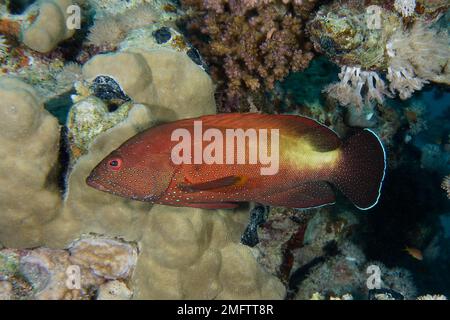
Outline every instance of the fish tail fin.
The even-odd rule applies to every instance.
[[[334,185],[357,207],[362,210],[367,210],[373,207],[377,204],[380,194],[386,168],[386,156],[383,145],[375,133],[368,129],[364,129],[344,140],[342,147],[342,159],[331,180]]]

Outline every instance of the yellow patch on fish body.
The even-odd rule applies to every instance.
[[[325,168],[333,168],[337,166],[341,157],[342,153],[340,148],[324,152],[318,151],[310,141],[304,137],[300,138],[292,136],[282,136],[280,139],[281,146],[280,150],[281,154],[281,158],[290,163],[295,169],[302,170],[319,170]]]

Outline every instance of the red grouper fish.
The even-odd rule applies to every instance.
[[[267,205],[297,208],[309,208],[335,203],[335,194],[331,185],[338,189],[360,209],[370,209],[378,202],[386,166],[384,149],[378,137],[370,130],[360,130],[343,141],[330,129],[309,118],[291,115],[236,114],[231,113],[206,116],[159,125],[148,129],[134,136],[110,154],[95,167],[86,181],[88,185],[105,192],[132,199],[167,205],[202,208],[235,208],[238,202],[252,201]]]

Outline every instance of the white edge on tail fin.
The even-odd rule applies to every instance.
[[[381,140],[375,132],[370,129],[366,128],[363,130],[368,131],[374,135],[377,139],[378,140],[383,151],[384,158],[384,162],[383,175],[379,185],[378,195],[376,201],[370,206],[365,208],[359,207],[355,205],[355,207],[356,207],[361,210],[368,210],[372,208],[377,205],[378,202],[381,195],[381,190],[385,176],[386,172],[387,161],[386,160],[386,152],[383,144]]]

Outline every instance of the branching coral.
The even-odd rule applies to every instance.
[[[195,9],[194,19],[190,21],[188,27],[192,40],[205,58],[211,65],[212,76],[220,83],[219,92],[226,91],[222,101],[227,105],[245,101],[245,90],[254,92],[273,89],[275,82],[282,79],[291,71],[302,70],[307,67],[313,55],[310,51],[310,47],[304,38],[303,26],[304,22],[300,15],[304,9],[297,0],[288,5],[288,1],[183,1],[183,3]],[[208,41],[202,41],[206,36]]]

